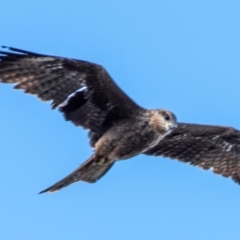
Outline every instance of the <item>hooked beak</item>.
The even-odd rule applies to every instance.
[[[173,122],[169,123],[168,127],[168,131],[172,131],[177,128],[178,125],[177,122]]]

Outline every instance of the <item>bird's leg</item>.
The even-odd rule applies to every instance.
[[[108,157],[104,156],[95,156],[94,162],[97,164],[102,164],[100,165],[105,164],[110,162],[110,161]]]

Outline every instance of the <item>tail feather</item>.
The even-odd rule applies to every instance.
[[[40,192],[39,193],[39,194],[47,192],[54,192],[59,190],[62,188],[66,187],[71,184],[78,181],[83,181],[87,182],[92,183],[96,182],[99,179],[104,176],[107,171],[111,168],[114,163],[114,162],[107,163],[104,161],[96,161],[96,159],[95,155],[93,155],[74,171],[70,174],[61,180],[44,190]]]

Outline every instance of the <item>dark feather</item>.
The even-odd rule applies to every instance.
[[[16,83],[15,88],[22,89],[27,93],[34,94],[42,100],[47,101],[52,100],[52,108],[60,107],[59,109],[64,115],[67,120],[71,121],[75,124],[91,130],[93,138],[91,142],[93,146],[98,139],[113,123],[117,119],[128,118],[135,114],[142,109],[125,94],[115,83],[103,67],[99,65],[85,61],[71,59],[59,57],[44,55],[14,48],[7,48],[11,51],[0,51],[0,78],[3,83]]]
[[[196,165],[204,169],[208,169],[212,168],[213,172],[220,174],[226,177],[232,177],[235,182],[240,183],[240,132],[234,128],[218,126],[202,125],[193,124],[179,123],[178,128],[173,131],[172,133],[167,136],[155,146],[144,153],[150,155],[167,157],[181,161],[190,163],[192,165]]]
[[[15,83],[15,89],[22,89],[27,93],[33,94],[45,101],[52,101],[52,108],[58,108],[64,115],[66,120],[72,121],[76,125],[89,129],[90,144],[94,147],[95,144],[107,130],[116,127],[118,123],[126,123],[124,128],[119,130],[127,140],[128,138],[126,127],[131,125],[138,131],[142,131],[141,124],[147,124],[146,128],[153,119],[149,118],[147,122],[141,119],[142,114],[149,111],[140,107],[127,96],[116,84],[104,68],[99,65],[85,61],[39,54],[14,48],[8,48],[9,51],[0,51],[0,81],[4,83]],[[240,132],[230,127],[213,126],[179,123],[178,128],[168,135],[156,145],[144,153],[150,155],[168,157],[202,167],[204,169],[208,169],[212,168],[214,172],[222,175],[226,177],[231,177],[235,182],[240,183]],[[114,163],[107,163],[95,162],[94,156],[65,178],[42,192],[57,190],[79,180],[90,182],[95,182],[107,172]],[[133,138],[134,146],[130,145],[128,147],[130,153],[136,146],[136,142],[143,144],[149,137],[143,134],[137,139]],[[112,144],[112,139],[104,138],[109,140],[108,144],[103,141],[108,147]],[[117,136],[119,132],[111,132],[112,136]],[[114,161],[122,158],[117,155]],[[132,122],[133,119],[137,120],[133,125]],[[148,149],[149,145],[142,148]]]
[[[95,159],[95,155],[93,155],[87,160],[79,167],[70,174],[61,180],[46,189],[45,189],[39,193],[39,194],[47,192],[52,192],[57,191],[64,187],[66,187],[71,184],[78,181],[83,181],[91,183],[95,182],[105,175],[108,170],[113,166],[114,162],[110,163],[100,163],[96,161],[98,159]]]

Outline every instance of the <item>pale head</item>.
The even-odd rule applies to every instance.
[[[160,109],[156,109],[158,110],[151,110],[150,113],[150,122],[159,133],[162,134],[166,135],[173,131],[177,126],[177,119],[174,113],[170,112],[171,111]]]

